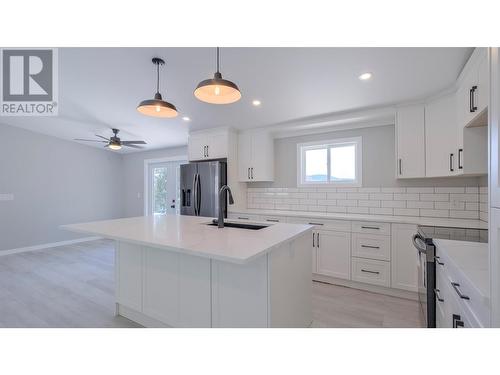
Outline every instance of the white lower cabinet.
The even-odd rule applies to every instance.
[[[320,274],[345,279],[350,279],[351,245],[351,238],[350,233],[320,230],[316,232],[315,246],[317,251],[317,273]]]
[[[386,287],[390,287],[390,262],[370,259],[366,259],[353,257],[352,260],[352,280],[354,281],[372,284]]]
[[[417,276],[417,251],[412,242],[412,237],[417,231],[417,226],[409,224],[392,224],[392,233],[391,240],[392,244],[391,249],[391,287],[416,292],[418,283]]]

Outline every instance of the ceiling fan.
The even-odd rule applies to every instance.
[[[146,144],[146,141],[123,141],[118,137],[119,129],[112,129],[114,135],[109,138],[104,137],[96,134],[95,136],[104,139],[102,140],[80,139],[73,139],[79,141],[98,142],[107,143],[104,147],[109,148],[113,150],[120,150],[123,146],[140,149],[141,147],[137,144]]]

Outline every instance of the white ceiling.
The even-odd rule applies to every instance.
[[[110,127],[121,128],[121,139],[143,139],[148,143],[146,149],[186,145],[188,130],[225,126],[241,129],[265,126],[305,118],[386,105],[420,98],[440,91],[453,83],[472,52],[472,48],[221,48],[221,70],[223,77],[237,83],[242,93],[240,102],[228,105],[211,105],[198,101],[193,95],[193,91],[199,81],[213,76],[214,70],[215,48],[60,48],[59,53],[59,117],[2,117],[0,122],[25,128],[66,139],[81,138],[92,138],[94,134],[111,135]],[[166,60],[166,65],[162,70],[161,89],[164,99],[176,105],[181,115],[174,119],[148,118],[138,113],[135,108],[141,100],[152,98],[155,91],[155,71],[150,59],[156,55]],[[358,76],[365,71],[373,72],[373,79],[365,82],[358,80]],[[262,100],[262,107],[251,106],[252,99]],[[182,116],[189,116],[191,120],[188,124],[182,120]]]

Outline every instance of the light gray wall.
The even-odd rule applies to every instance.
[[[124,208],[125,210],[124,215],[127,217],[142,216],[144,212],[144,160],[178,156],[183,155],[187,156],[187,147],[178,147],[128,154],[123,155],[123,169],[125,193]]]
[[[14,201],[0,201],[0,251],[10,249],[67,240],[85,236],[72,233],[58,229],[61,224],[116,218],[123,216],[123,188],[122,157],[109,151],[101,150],[18,128],[0,124],[0,193],[14,193]]]
[[[332,132],[296,137],[275,139],[275,181],[271,183],[250,183],[248,187],[297,187],[297,143],[361,136],[363,144],[363,187],[426,186],[478,186],[478,178],[440,178],[405,180],[396,180],[395,175],[395,130],[394,125],[381,126]]]

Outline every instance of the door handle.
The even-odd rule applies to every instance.
[[[193,204],[194,212],[195,216],[197,216],[197,174],[194,175],[193,186],[193,196],[194,206]]]
[[[198,177],[197,181],[198,185],[197,187],[198,191],[197,196],[197,203],[198,207],[197,208],[198,216],[200,215],[201,203],[201,181],[200,176],[198,173]],[[207,154],[208,156],[208,153]]]
[[[476,86],[472,86],[471,93],[471,98],[470,100],[471,104],[471,108],[470,112],[474,113],[477,109],[477,106],[475,104],[475,91],[477,90],[477,86],[475,85]]]
[[[451,282],[451,284],[456,292],[460,298],[467,300],[471,300],[469,299],[471,298],[466,295],[462,294],[462,293],[459,288],[460,286],[460,284],[455,282]]]
[[[363,269],[361,269],[361,272],[373,274],[377,274],[377,275],[381,273],[378,271],[374,271]]]
[[[440,290],[436,288],[434,288],[435,296],[436,294],[436,299],[440,302],[444,302],[444,299],[440,297],[440,293],[439,295]]]
[[[454,154],[452,153],[450,153],[450,171],[452,172],[454,171],[453,164],[453,160]]]

